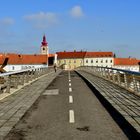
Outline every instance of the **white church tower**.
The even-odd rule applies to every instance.
[[[46,55],[44,54],[48,55],[49,54],[48,43],[46,40],[46,36],[44,34],[42,43],[41,48],[41,54]]]

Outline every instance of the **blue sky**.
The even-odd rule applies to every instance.
[[[66,50],[69,51],[77,50],[90,51],[113,51],[117,56],[122,57],[135,57],[140,58],[140,5],[140,0],[0,0],[1,4],[0,5],[0,52],[30,53],[39,53],[43,34],[45,33],[49,44],[50,52],[53,53],[57,51],[62,51]]]

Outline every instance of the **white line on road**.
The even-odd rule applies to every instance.
[[[73,110],[69,110],[69,123],[74,123],[75,121],[74,115],[74,111]]]
[[[71,86],[71,83],[69,83],[69,86]]]
[[[69,96],[69,103],[73,103],[73,97],[71,96]]]
[[[69,79],[69,82],[71,82],[71,79]]]
[[[70,75],[70,71],[68,71],[68,79],[70,80],[71,79]]]
[[[72,92],[72,88],[70,86],[69,91],[70,92]]]

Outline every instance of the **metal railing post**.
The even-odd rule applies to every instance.
[[[11,83],[11,75],[7,75],[6,77],[5,75],[6,85],[6,91],[4,92],[9,93],[10,93]]]
[[[120,72],[117,72],[117,82],[120,86],[121,84]]]
[[[133,88],[135,92],[138,92],[137,84],[136,79],[134,74],[132,75],[133,79]]]
[[[129,88],[128,84],[128,80],[127,75],[128,74],[124,73],[124,79],[125,87],[128,88]]]

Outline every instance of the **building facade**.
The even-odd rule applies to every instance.
[[[112,67],[114,62],[113,59],[114,61],[114,56],[112,52],[86,52],[86,54],[84,58],[84,66],[95,66],[108,67]]]
[[[138,71],[140,70],[140,66],[137,64],[140,63],[140,60],[133,58],[115,58],[113,52],[79,52],[81,51],[77,52],[76,51],[72,52],[67,52],[63,51],[65,52],[57,52],[58,58],[58,66],[64,66],[62,67],[66,70],[71,70],[76,68],[80,66],[93,66],[110,67],[115,68],[128,70],[133,71]]]
[[[86,53],[87,52],[79,52],[73,51],[75,52],[57,52],[57,64],[58,66],[62,66],[65,70],[71,70],[81,66],[84,66],[84,57]]]
[[[57,55],[55,54],[49,54],[49,50],[48,43],[46,40],[46,36],[44,34],[43,39],[43,40],[41,44],[40,50],[40,54],[23,54],[7,53],[1,53],[0,56],[0,72],[5,72],[14,71],[23,70],[31,68],[37,68],[44,67],[48,67],[48,65],[51,66],[55,63],[56,63],[57,59]]]
[[[58,58],[58,66],[59,66],[63,65],[64,69],[68,69],[67,70],[76,68],[80,66],[95,66],[112,67],[113,65],[113,53],[111,52],[79,52],[73,51],[75,52],[57,52]]]
[[[112,67],[119,69],[123,69],[133,71],[139,72],[140,70],[140,64],[139,66],[140,61],[140,60],[139,60],[135,58],[114,58],[114,66]]]

